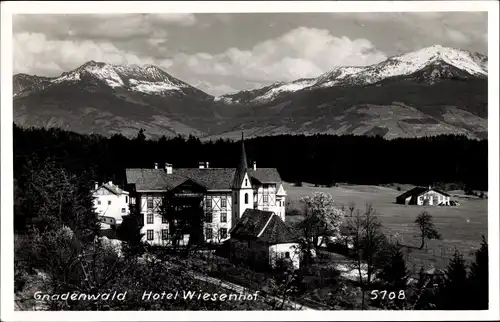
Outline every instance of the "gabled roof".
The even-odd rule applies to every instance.
[[[173,173],[169,174],[163,169],[126,169],[126,173],[127,183],[136,185],[136,191],[144,191],[155,190],[162,191],[169,190],[190,179],[204,187],[208,190],[229,190],[234,176],[235,168],[209,168],[205,169],[193,168],[180,168],[173,169]]]
[[[103,184],[97,189],[101,188],[101,187],[106,189],[114,194],[119,195],[124,194],[128,194],[128,192],[123,190],[117,186],[108,184],[109,183],[104,183],[106,184]]]
[[[230,190],[234,181],[236,168],[207,168],[203,169],[195,168],[174,168],[172,173],[168,174],[164,169],[145,169],[137,168],[135,169],[126,169],[126,178],[128,184],[135,184],[136,191],[162,191],[169,190],[177,186],[186,180],[190,179],[203,186],[208,190]],[[248,172],[249,176],[262,183],[280,183],[281,179],[276,168],[258,168],[257,170],[249,169]]]
[[[270,244],[292,243],[297,241],[297,238],[281,219],[280,217],[269,211],[265,211],[254,209],[246,209],[242,216],[233,228],[229,231],[231,238],[243,240],[254,240]]]
[[[429,191],[435,191],[441,194],[447,196],[451,196],[445,192],[442,191],[437,189],[426,187],[415,187],[411,189],[398,196],[397,199],[401,199],[399,198],[405,199],[411,196],[418,196],[423,194]]]
[[[253,178],[261,183],[279,183],[281,182],[281,178],[276,168],[257,168],[256,170],[250,169],[247,170],[250,177]]]

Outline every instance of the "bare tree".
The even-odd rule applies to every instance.
[[[432,215],[425,211],[420,214],[416,217],[415,223],[418,227],[420,231],[421,244],[419,249],[423,249],[427,241],[433,239],[441,239],[441,236],[436,229],[432,220]]]
[[[385,237],[381,231],[381,224],[375,215],[375,211],[371,205],[367,205],[363,216],[358,209],[355,216],[347,222],[353,245],[350,251],[350,255],[353,259],[351,266],[358,271],[359,278],[359,282],[361,286],[362,294],[362,309],[365,309],[365,299],[366,291],[369,290],[374,276],[377,270],[380,258],[386,248],[387,242]]]
[[[351,201],[352,202],[349,202],[348,206],[350,213],[350,217],[354,216],[353,215],[353,213],[356,207],[356,204],[355,203]]]

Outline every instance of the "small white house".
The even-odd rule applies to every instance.
[[[116,226],[122,224],[122,216],[129,214],[129,193],[116,185],[111,181],[110,181],[101,185],[95,183],[95,189],[93,193],[94,199],[94,206],[100,220],[105,224],[112,226]]]
[[[298,240],[286,225],[280,217],[273,212],[254,209],[246,209],[241,218],[230,231],[230,252],[231,260],[246,262],[251,265],[276,267],[277,260],[285,260],[291,263],[294,269],[300,268],[300,256]]]
[[[429,187],[414,187],[414,188],[400,195],[396,199],[396,203],[401,204],[409,205],[430,206],[450,206],[450,195],[440,190]]]

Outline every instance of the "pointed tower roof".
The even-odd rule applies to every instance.
[[[241,153],[239,163],[236,169],[235,176],[233,182],[233,188],[240,188],[248,168],[247,163],[246,153],[244,143],[244,135],[242,131],[241,148]]]

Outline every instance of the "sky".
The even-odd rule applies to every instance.
[[[363,66],[377,63],[393,56],[437,44],[487,54],[487,12],[429,12],[399,13],[395,12],[371,13],[267,13],[133,14],[56,14],[21,14],[13,16],[13,37],[14,73],[24,73],[42,76],[56,76],[76,68],[90,60],[122,65],[129,64],[153,64],[163,69],[173,76],[214,96],[261,87],[276,82],[288,82],[303,78],[316,77],[338,66]]]

